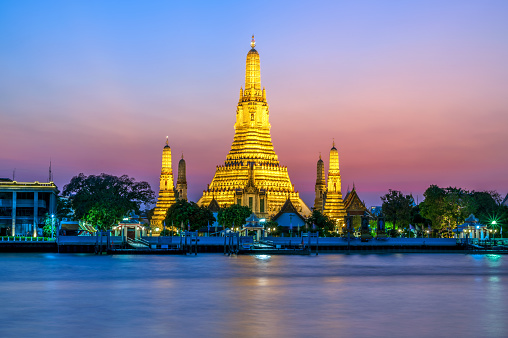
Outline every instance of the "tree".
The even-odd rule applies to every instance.
[[[420,207],[421,215],[425,218],[430,220],[433,228],[439,229],[443,227],[445,218],[446,204],[445,197],[446,199],[446,191],[436,185],[431,185],[424,193],[424,201],[419,205]]]
[[[422,230],[418,230],[416,234],[418,236],[423,236],[424,234],[424,228],[431,224],[431,221],[425,218],[421,215],[420,207],[421,206],[417,205],[413,207],[411,214],[411,224],[418,226],[416,229],[420,228]]]
[[[53,233],[53,237],[55,237],[58,226],[56,217],[51,217],[51,215],[47,214],[46,213],[45,217],[43,229],[43,237],[52,237],[52,231]]]
[[[183,224],[184,228],[181,230],[187,230],[187,225],[190,224],[191,232],[199,229],[215,222],[215,218],[212,212],[205,207],[199,206],[195,203],[181,199],[176,201],[168,210],[165,218],[166,226],[172,226],[178,228]]]
[[[491,223],[491,217],[499,211],[500,207],[498,202],[496,201],[495,196],[496,192],[480,191],[481,192],[471,191],[467,211],[468,215],[472,213],[484,224]]]
[[[194,213],[197,206],[193,205],[193,204],[182,199],[183,200],[178,200],[172,205],[170,207],[167,211],[165,221],[166,227],[172,226],[178,228],[183,227],[183,231],[187,230],[187,223],[189,225],[192,214]]]
[[[333,232],[335,229],[335,223],[326,215],[325,215],[318,210],[314,210],[311,215],[311,216],[306,219],[306,223],[308,227],[312,231],[316,230],[321,232],[324,236],[327,233]],[[314,227],[315,224],[315,229]]]
[[[142,204],[149,204],[155,202],[155,195],[146,181],[135,182],[134,178],[131,178],[126,175],[119,177],[107,174],[93,175],[85,176],[82,172],[79,175],[72,178],[69,184],[64,186],[63,196],[68,197],[74,211],[74,219],[81,219],[97,226],[98,229],[105,230],[110,228],[131,212],[139,212]]]
[[[382,207],[382,211],[386,221],[393,223],[393,229],[395,230],[399,227],[396,225],[408,226],[411,220],[411,215],[412,209],[414,205],[414,200],[412,195],[403,195],[400,191],[394,190],[389,189],[388,193],[381,197],[381,199],[383,202]]]
[[[218,213],[218,220],[219,224],[223,226],[224,228],[228,227],[232,228],[234,226],[239,227],[245,224],[246,219],[250,216],[252,212],[250,208],[246,206],[242,206],[237,204],[233,204],[225,208],[221,208]]]
[[[154,215],[155,208],[151,208],[149,209],[145,209],[146,215],[148,222],[148,224],[151,224],[152,223],[152,219]]]
[[[73,213],[72,208],[71,201],[67,198],[60,196],[58,196],[56,208],[56,218],[60,220],[64,218],[72,218]]]

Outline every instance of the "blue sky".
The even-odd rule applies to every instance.
[[[0,1],[0,112],[2,119],[0,177],[10,177],[15,167],[18,181],[46,180],[48,163],[51,157],[57,185],[61,188],[78,172],[124,174],[147,181],[157,190],[161,152],[167,134],[170,138],[175,167],[182,151],[187,161],[190,199],[197,200],[213,176],[216,166],[223,163],[233,138],[234,114],[240,89],[244,81],[244,63],[251,36],[254,32],[261,59],[262,85],[266,87],[271,112],[272,140],[282,165],[288,166],[292,182],[308,204],[312,205],[316,162],[320,151],[325,159],[334,138],[340,153],[343,191],[354,182],[360,195],[370,205],[380,204],[379,197],[390,189],[421,195],[430,184],[480,190],[494,189],[505,195],[508,191],[507,165],[508,87],[508,1],[260,1],[256,2],[158,1]]]

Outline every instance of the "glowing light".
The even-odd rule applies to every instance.
[[[268,218],[278,212],[289,198],[297,210],[305,215],[310,215],[310,210],[301,199],[291,183],[287,168],[280,165],[272,143],[270,134],[269,109],[266,98],[266,91],[261,87],[260,66],[260,59],[257,51],[252,50],[247,53],[245,73],[245,87],[240,90],[240,96],[236,112],[235,134],[231,148],[223,165],[216,167],[216,172],[211,182],[197,203],[200,206],[208,206],[214,198],[219,204],[227,206],[237,204],[249,206],[258,217]],[[247,191],[254,192],[248,199],[242,198]],[[253,37],[251,45],[254,49],[255,42]],[[267,194],[260,194],[263,189]]]

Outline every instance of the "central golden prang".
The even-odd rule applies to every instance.
[[[259,218],[267,218],[277,213],[288,198],[302,215],[310,215],[310,210],[301,199],[291,183],[286,167],[280,165],[271,140],[269,117],[269,107],[267,103],[265,89],[261,87],[260,62],[259,53],[254,49],[255,45],[254,37],[252,37],[251,50],[247,53],[245,83],[245,89],[240,88],[240,96],[236,112],[235,134],[231,149],[224,164],[217,167],[214,177],[198,202],[199,205],[208,206],[214,198],[222,208],[235,203],[249,207]]]

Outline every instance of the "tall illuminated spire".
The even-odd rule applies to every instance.
[[[310,210],[301,199],[291,183],[286,167],[280,165],[272,143],[270,132],[271,126],[269,120],[269,107],[267,103],[265,89],[261,87],[260,58],[258,51],[254,48],[256,44],[252,35],[251,49],[247,52],[245,74],[245,86],[240,91],[240,96],[236,112],[235,132],[232,145],[223,166],[218,166],[214,178],[197,204],[208,206],[214,198],[221,206],[230,205],[234,203],[249,206],[256,215],[263,218],[273,215],[278,212],[288,197],[299,211],[306,215],[310,214]]]
[[[256,162],[262,161],[264,162],[269,161],[273,164],[278,164],[277,157],[274,151],[270,135],[269,108],[266,99],[265,89],[261,90],[260,62],[259,53],[253,48],[247,53],[246,65],[245,89],[240,91],[240,97],[236,113],[235,133],[232,147],[227,159],[227,163],[231,162],[235,163],[242,159],[250,159]],[[251,47],[255,46],[254,36],[251,42]]]
[[[154,214],[152,218],[152,225],[162,227],[163,222],[166,216],[167,211],[170,206],[175,203],[175,197],[173,175],[171,161],[171,149],[169,145],[168,136],[167,136],[164,148],[162,154],[162,162],[160,180],[160,187],[159,194],[156,206],[154,210]]]
[[[330,151],[328,176],[326,198],[324,208],[324,214],[335,220],[337,222],[337,226],[342,226],[346,212],[341,191],[341,177],[339,167],[339,155],[333,139],[333,144]]]
[[[251,96],[262,96],[262,94],[254,90],[261,90],[260,62],[259,53],[254,49],[255,45],[254,36],[252,38],[251,45],[252,49],[248,53],[247,55],[245,85],[245,92],[251,89],[255,89],[251,92]]]

